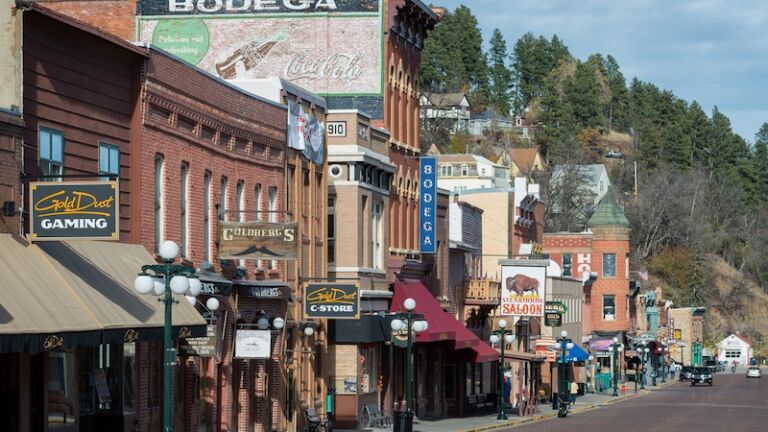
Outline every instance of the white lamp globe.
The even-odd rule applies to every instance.
[[[147,294],[151,292],[154,288],[154,284],[151,276],[147,275],[140,275],[135,278],[134,285],[135,290],[141,294]]]
[[[213,298],[209,298],[206,302],[206,308],[211,311],[214,311],[218,309],[220,305],[220,303],[218,299],[211,297]]]
[[[490,339],[491,343],[495,344],[499,342],[500,341],[500,337],[498,335],[494,334],[493,333],[490,337]]]
[[[562,344],[560,342],[556,342],[553,346],[556,350],[560,350],[562,348]]]
[[[171,261],[175,260],[179,253],[179,246],[174,242],[170,240],[166,240],[161,243],[158,250],[159,253],[162,258],[167,261]]]
[[[196,277],[190,277],[192,278],[188,278],[189,285],[188,292],[189,295],[194,297],[198,296],[201,292],[202,288],[202,284],[200,280]]]
[[[429,328],[428,321],[424,320],[422,321],[423,323],[423,331],[425,331]]]
[[[623,346],[618,346],[618,348],[617,348],[619,352],[622,352],[623,350]]]
[[[406,310],[411,311],[413,311],[414,310],[416,306],[416,302],[415,300],[411,298],[407,298],[403,303],[404,306]]]
[[[187,277],[182,275],[173,276],[170,283],[171,289],[175,294],[181,295],[186,293],[190,286]]]
[[[279,317],[275,317],[277,318],[274,318],[272,324],[275,329],[279,330],[283,328],[285,323],[284,319]]]
[[[403,329],[404,325],[403,321],[399,319],[395,319],[391,321],[391,329],[394,331],[399,331]]]
[[[512,343],[514,341],[515,337],[515,336],[511,334],[507,334],[506,336],[505,334],[505,341],[508,343]]]
[[[420,332],[424,331],[424,326],[423,321],[419,320],[420,321],[415,321],[413,324],[413,330],[417,333],[422,333]]]
[[[618,343],[618,338],[616,337],[613,338],[613,343]]]
[[[197,302],[196,297],[186,295],[188,296],[185,296],[186,299],[190,304],[194,306],[196,303]]]
[[[256,324],[257,326],[260,330],[264,330],[268,329],[269,325],[269,321],[267,318],[263,317],[258,319]]]
[[[507,325],[507,323],[505,319],[500,319],[498,322],[498,324],[499,328],[504,329]]]
[[[562,330],[561,333],[561,337],[566,338],[568,334],[567,330]]]
[[[574,345],[573,342],[569,342],[566,344],[566,348],[569,350],[573,349]]]
[[[304,334],[309,337],[313,335],[314,333],[314,329],[312,326],[308,326],[304,328]]]
[[[159,296],[163,295],[165,292],[165,283],[163,279],[159,278],[153,278],[153,291],[154,295]]]

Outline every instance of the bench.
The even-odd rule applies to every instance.
[[[473,415],[484,414],[495,406],[495,403],[487,400],[487,396],[484,394],[479,395],[475,394],[467,395],[467,405],[469,406],[470,410]]]
[[[327,421],[320,417],[315,408],[305,408],[304,411],[307,421],[307,432],[320,432],[320,428],[327,431]]]
[[[479,410],[484,413],[492,412],[496,404],[492,395],[488,394],[481,394],[478,398],[478,402]]]
[[[391,425],[391,420],[380,411],[377,404],[366,404],[363,408],[360,419],[360,425],[364,428],[382,428]]]

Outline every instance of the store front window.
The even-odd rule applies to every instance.
[[[102,422],[94,422],[93,418],[105,416],[118,418],[124,414],[131,414],[135,412],[135,359],[136,347],[134,343],[103,344],[92,348],[81,348],[78,352],[79,390],[79,415],[81,419],[81,430],[91,430],[94,425]]]
[[[75,357],[73,352],[50,352],[48,358],[48,405],[47,409],[48,417],[48,425],[49,429],[70,426],[76,423],[75,412],[77,385],[75,370]]]
[[[369,393],[377,391],[376,387],[378,379],[378,350],[376,345],[363,345],[360,349],[360,367],[359,371],[360,375],[360,393]]]

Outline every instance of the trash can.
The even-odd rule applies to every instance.
[[[414,413],[406,411],[398,411],[394,413],[394,417],[393,432],[413,432],[413,421]]]
[[[559,406],[559,401],[558,394],[557,392],[553,392],[552,395],[552,408],[553,410],[557,410]]]

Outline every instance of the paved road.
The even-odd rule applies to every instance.
[[[714,377],[714,387],[700,386],[692,387],[687,383],[679,383],[643,396],[632,398],[584,412],[574,414],[562,419],[552,419],[515,427],[514,432],[530,431],[565,432],[591,432],[615,430],[635,430],[643,432],[768,432],[768,370],[763,369],[764,377],[760,379],[746,379],[744,371],[718,373]]]

